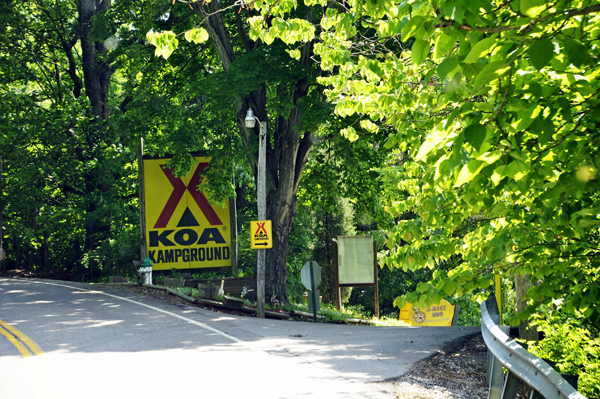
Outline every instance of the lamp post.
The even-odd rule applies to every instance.
[[[253,110],[249,107],[245,120],[245,126],[248,128],[254,128],[257,120],[260,126],[259,143],[258,176],[257,188],[258,206],[258,220],[266,220],[266,136],[267,126],[266,122],[261,122],[254,114]],[[265,249],[258,249],[257,264],[257,268],[256,272],[257,278],[257,318],[265,318],[265,258],[266,256]]]

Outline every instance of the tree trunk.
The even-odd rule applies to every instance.
[[[92,24],[92,18],[96,15],[107,10],[111,5],[111,0],[79,0],[79,24],[82,54],[82,66],[84,78],[84,84],[86,95],[90,101],[93,115],[98,119],[103,120],[107,118],[109,114],[108,101],[110,79],[114,71],[110,66],[101,60],[99,56],[105,51],[105,47],[103,43],[95,42],[90,39]]]
[[[19,257],[19,252],[18,239],[16,233],[13,233],[13,250],[15,254],[15,267],[17,270],[20,266]]]
[[[295,215],[297,203],[296,195],[304,167],[314,140],[314,134],[310,132],[301,134],[294,130],[298,125],[302,111],[300,107],[292,108],[287,118],[279,117],[273,125],[269,125],[268,121],[266,89],[264,87],[250,93],[246,98],[237,97],[232,100],[236,112],[240,135],[256,180],[258,175],[258,152],[251,149],[259,139],[259,125],[252,129],[245,127],[246,111],[251,107],[260,121],[267,122],[267,169],[266,173],[267,197],[267,219],[272,221],[273,248],[266,251],[265,280],[265,294],[268,299],[274,294],[280,302],[289,303],[287,289],[287,260],[289,236]],[[219,10],[219,2],[214,1],[206,3],[196,2],[191,3],[194,10],[203,18],[204,25],[226,72],[230,69],[235,58],[232,42]],[[307,80],[302,79],[292,84],[294,102],[307,95],[309,87]],[[303,46],[301,62],[306,66],[311,65],[312,44],[307,44]],[[249,42],[242,28],[239,33],[247,52],[261,46],[261,42]],[[282,90],[289,94],[289,86]],[[238,29],[243,27],[238,23]]]
[[[527,305],[527,291],[532,287],[532,283],[526,275],[516,274],[515,279],[516,301],[517,311],[520,312],[524,311]],[[519,332],[520,338],[525,339],[531,341],[538,341],[538,333],[536,328],[529,325],[529,321],[521,321],[519,328]]]
[[[49,247],[48,243],[49,235],[47,231],[44,231],[43,236],[43,245],[42,243],[43,258],[42,269],[50,270],[49,253]]]
[[[82,53],[82,66],[84,81],[85,93],[90,102],[95,122],[107,119],[109,115],[108,101],[111,77],[115,69],[103,61],[100,56],[106,51],[105,44],[91,40],[92,21],[93,17],[109,9],[111,5],[111,0],[78,0],[80,42]],[[94,202],[89,201],[86,207],[86,212],[89,217],[86,226],[86,249],[91,250],[95,249],[103,235],[110,231],[110,227],[101,215],[96,216],[97,206]],[[105,193],[108,189],[105,176],[100,175],[97,167],[84,174],[86,198],[90,198],[92,193],[97,190]],[[94,132],[87,132],[87,148],[83,153],[88,154],[82,163],[93,157],[97,142],[101,140],[101,135]],[[91,130],[100,129],[99,124],[93,122],[90,126]]]

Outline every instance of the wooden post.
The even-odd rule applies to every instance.
[[[143,138],[141,138],[140,143],[138,147],[138,175],[139,195],[140,217],[140,260],[144,260],[147,255],[146,230],[145,199],[144,174],[143,155],[144,151],[143,146]]]
[[[334,271],[335,269],[335,290],[336,302],[338,310],[341,311],[341,290],[339,284],[339,265],[341,262],[339,258],[339,244],[337,241],[335,244]]]
[[[375,241],[376,240],[373,240],[374,266],[374,294],[375,314],[378,319],[380,315],[379,302],[378,279],[378,275],[377,252],[377,245]]]
[[[532,283],[526,275],[516,274],[515,279],[516,301],[517,311],[520,312],[524,311],[527,305],[527,291],[532,287]],[[532,341],[538,341],[538,336],[537,329],[530,326],[528,321],[521,321],[519,328],[519,332],[520,338]]]
[[[235,197],[230,197],[229,202],[230,215],[231,235],[231,252],[232,266],[232,270],[237,277],[238,265],[238,259],[237,224],[237,216],[236,201]],[[235,186],[235,180],[234,182],[234,188]]]
[[[495,274],[495,296],[499,311],[500,321],[498,324],[501,325],[503,321],[503,313],[502,290],[501,277],[499,273]]]
[[[266,220],[266,131],[267,129],[266,122],[259,122],[260,126],[259,145],[258,176],[258,185],[257,189],[258,205],[258,220]],[[259,249],[257,257],[257,268],[256,272],[257,278],[257,318],[265,318],[265,260],[266,256],[265,249]]]

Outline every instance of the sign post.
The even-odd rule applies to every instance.
[[[312,310],[313,314],[313,319],[316,324],[317,321],[317,312],[320,308],[319,295],[319,291],[315,288],[320,284],[321,280],[321,268],[316,261],[310,261],[306,263],[301,271],[301,281],[306,288],[310,290],[310,295],[309,306],[309,310]]]

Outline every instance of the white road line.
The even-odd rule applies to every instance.
[[[100,291],[76,287],[64,284],[36,281],[30,281],[37,284],[44,284],[73,289],[82,291],[86,291],[90,293],[99,294],[136,304],[173,317],[184,321],[202,328],[220,335],[236,343],[244,344],[246,342],[237,338],[205,324],[180,315],[149,305],[126,298],[110,294]]]

